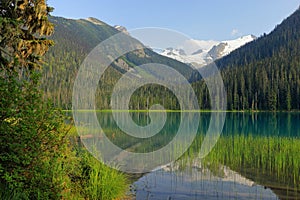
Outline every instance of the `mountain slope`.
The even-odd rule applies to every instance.
[[[270,34],[261,36],[261,37],[233,51],[228,55],[220,59],[215,61],[221,72],[227,92],[228,110],[300,110],[300,10],[298,10],[276,27]],[[84,20],[71,20],[60,18],[52,18],[56,26],[56,32],[53,38],[57,44],[47,55],[46,61],[50,63],[44,68],[43,83],[43,88],[46,92],[46,96],[54,100],[56,104],[65,108],[71,108],[71,98],[73,82],[77,71],[83,59],[92,48],[100,42],[118,32],[116,29],[94,19]],[[169,65],[180,71],[187,78],[191,81],[199,102],[201,109],[210,109],[209,93],[205,84],[202,80],[198,81],[194,71],[186,65],[172,59],[164,57],[146,48],[141,52],[134,52],[123,56],[108,69],[104,77],[99,83],[99,89],[97,92],[98,109],[110,108],[110,98],[111,92],[115,84],[122,74],[135,65],[153,62]],[[164,87],[152,86],[139,88],[131,98],[130,109],[147,109],[153,104],[161,104],[167,109],[180,109],[178,102],[172,93]],[[193,53],[202,53],[200,51]]]
[[[234,40],[223,41],[213,47],[208,53],[213,59],[214,60],[218,59],[229,54],[233,51],[254,40],[257,39],[255,36],[251,35],[247,35]]]
[[[288,54],[292,55],[296,55],[299,51],[298,47],[299,43],[300,33],[299,35],[300,27],[300,7],[295,12],[281,23],[282,24],[277,25],[275,29],[269,34],[265,34],[258,39],[252,42],[247,44],[242,48],[232,52],[231,54],[225,57],[217,63],[222,67],[233,65],[244,65],[252,61],[261,60],[268,58],[275,57],[281,52],[285,51]]]
[[[256,39],[256,37],[252,35],[247,35],[234,40],[220,41],[222,42],[215,41],[211,41],[191,40],[190,43],[195,45],[199,47],[198,49],[193,52],[189,54],[184,48],[178,49],[170,47],[160,52],[160,54],[164,56],[169,57],[182,62],[185,63],[193,64],[194,66],[199,67],[203,66],[215,60],[227,55],[236,49]]]
[[[291,16],[286,19],[269,34],[265,34],[259,38],[234,51],[216,62],[217,66],[221,69],[228,95],[228,108],[240,110],[248,109],[261,110],[283,110],[300,109],[300,11],[298,8]]]
[[[93,18],[83,19],[79,20],[67,19],[59,17],[50,17],[51,22],[55,24],[55,32],[51,39],[55,41],[55,46],[51,48],[45,57],[46,64],[43,69],[42,87],[45,92],[45,97],[54,100],[55,104],[69,110],[71,106],[73,84],[78,70],[81,64],[90,51],[100,43],[111,36],[120,32],[119,30],[97,19]],[[100,86],[105,84],[105,86],[100,87],[98,103],[106,108],[107,108],[110,102],[110,94],[114,85],[121,75],[135,66],[148,63],[158,63],[170,66],[177,70],[192,82],[193,78],[194,70],[187,65],[172,59],[160,55],[145,47],[144,49],[135,51],[122,56],[113,63],[106,72],[104,79],[99,82]]]

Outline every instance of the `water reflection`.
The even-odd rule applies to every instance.
[[[197,156],[193,155],[189,162],[182,160],[186,165],[181,165],[165,166],[144,176],[135,183],[137,191],[137,199],[225,199],[278,199],[300,199],[300,195],[296,188],[299,183],[299,177],[289,177],[289,174],[283,174],[281,178],[286,181],[281,183],[272,170],[265,174],[259,173],[261,170],[248,165],[247,168],[237,169],[235,172],[224,166],[221,170],[209,169],[201,165],[197,160]],[[225,124],[222,134],[223,137],[229,136],[233,137],[244,135],[246,140],[248,136],[263,137],[275,136],[279,138],[288,138],[292,140],[300,138],[300,113],[227,113]],[[137,153],[145,153],[159,150],[171,142],[180,128],[180,123],[183,113],[167,113],[167,118],[162,130],[153,137],[145,138],[136,138],[124,133],[117,125],[113,118],[112,113],[108,113],[98,112],[97,117],[105,135],[113,144],[119,146],[121,150],[120,153],[124,150]],[[199,123],[197,134],[200,138],[204,136],[208,129],[210,122],[211,113],[201,113]],[[131,112],[130,114],[134,122],[140,126],[146,126],[151,123],[151,119],[148,113]],[[189,138],[189,126],[194,125],[193,117],[187,118],[189,122],[185,130],[186,132],[181,142]],[[86,142],[95,143],[97,140],[99,146],[99,138],[92,137],[83,139]],[[199,152],[201,145],[193,145],[193,151]],[[171,154],[181,149],[174,146]],[[300,163],[296,158],[285,158],[288,159],[294,159],[293,163]],[[157,162],[148,167],[159,167]],[[300,147],[293,150],[300,152]],[[139,168],[144,166],[137,165],[133,167]],[[156,119],[159,119],[159,113],[157,113]],[[117,152],[110,152],[114,155]]]
[[[227,167],[221,167],[218,173],[209,170],[200,165],[202,163],[192,163],[194,164],[184,170],[180,170],[178,165],[172,165],[165,166],[144,176],[133,184],[135,188],[136,199],[183,199],[181,200],[190,199],[264,199],[278,199],[276,195],[271,190],[256,184],[252,181],[231,170]]]

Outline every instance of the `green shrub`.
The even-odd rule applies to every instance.
[[[0,182],[13,191],[19,191],[32,199],[55,199],[60,198],[61,191],[65,188],[55,181],[54,174],[52,170],[58,160],[65,157],[64,152],[67,147],[67,131],[64,125],[64,117],[63,113],[55,109],[48,103],[43,103],[41,93],[38,87],[39,78],[37,74],[33,73],[26,79],[19,79],[17,73],[9,71],[3,72],[0,77],[0,148]]]

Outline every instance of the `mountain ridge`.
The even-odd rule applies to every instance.
[[[186,53],[185,49],[180,48],[180,49],[172,47],[166,49],[159,52],[162,55],[179,61],[185,63],[194,65],[196,67],[201,67],[206,65],[222,57],[227,55],[233,51],[250,42],[258,38],[252,35],[246,35],[233,40],[215,41],[211,40],[205,41],[192,39],[191,42],[196,44],[194,45],[199,47],[193,53]]]
[[[51,48],[45,56],[45,60],[47,64],[43,67],[42,88],[45,92],[45,98],[49,98],[53,100],[56,105],[64,108],[65,109],[70,109],[72,100],[72,87],[78,71],[81,64],[85,58],[96,46],[110,37],[123,31],[115,28],[95,18],[81,19],[68,19],[60,17],[51,16],[50,20],[55,26],[55,33],[49,38],[55,41],[55,46]],[[110,95],[108,91],[112,89],[114,84],[122,74],[132,69],[136,66],[149,63],[155,63],[164,64],[172,67],[178,71],[190,81],[195,80],[194,75],[194,69],[187,65],[178,61],[162,56],[152,51],[136,40],[136,44],[142,45],[140,49],[121,56],[115,61],[112,64],[107,71],[107,75],[104,76],[106,80],[105,81],[108,85],[103,90],[105,98],[100,101],[99,104],[107,105],[110,104]]]
[[[264,34],[260,37],[225,56],[215,62],[221,71],[227,91],[228,109],[232,110],[299,110],[300,108],[300,19],[300,9],[298,8],[295,12],[285,19],[268,34]]]
[[[300,10],[298,9],[280,24],[276,26],[270,34],[265,34],[215,61],[220,70],[227,93],[227,110],[300,110]],[[74,79],[82,61],[95,45],[120,31],[105,24],[101,26],[86,20],[73,20],[54,18],[56,22],[56,34],[52,37],[57,45],[46,54],[46,63],[42,79],[42,87],[45,92],[45,97],[54,100],[55,104],[66,109],[71,109],[72,86]],[[205,82],[188,66],[180,62],[160,55],[146,48],[141,51],[121,56],[113,65],[109,67],[105,76],[99,83],[99,88],[96,95],[97,103],[97,109],[109,109],[111,92],[115,84],[125,71],[137,65],[149,63],[157,63],[166,64],[179,71],[191,82],[199,103],[200,109],[210,109],[210,98]],[[178,102],[172,93],[164,87],[152,86],[146,86],[137,90],[131,98],[130,109],[147,109],[154,104],[161,104],[167,109],[180,109]],[[209,41],[206,47],[213,46],[213,42]],[[204,52],[198,49],[198,53]]]

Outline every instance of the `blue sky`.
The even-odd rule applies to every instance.
[[[56,9],[51,15],[77,19],[91,17],[97,18],[111,25],[120,25],[124,26],[128,29],[132,29],[146,27],[159,27],[172,29],[183,33],[195,39],[208,40],[208,39],[219,40],[233,39],[243,35],[252,34],[259,36],[270,31],[285,18],[292,14],[300,5],[300,0],[251,0],[251,1],[237,0],[140,0],[48,0],[48,4]]]

